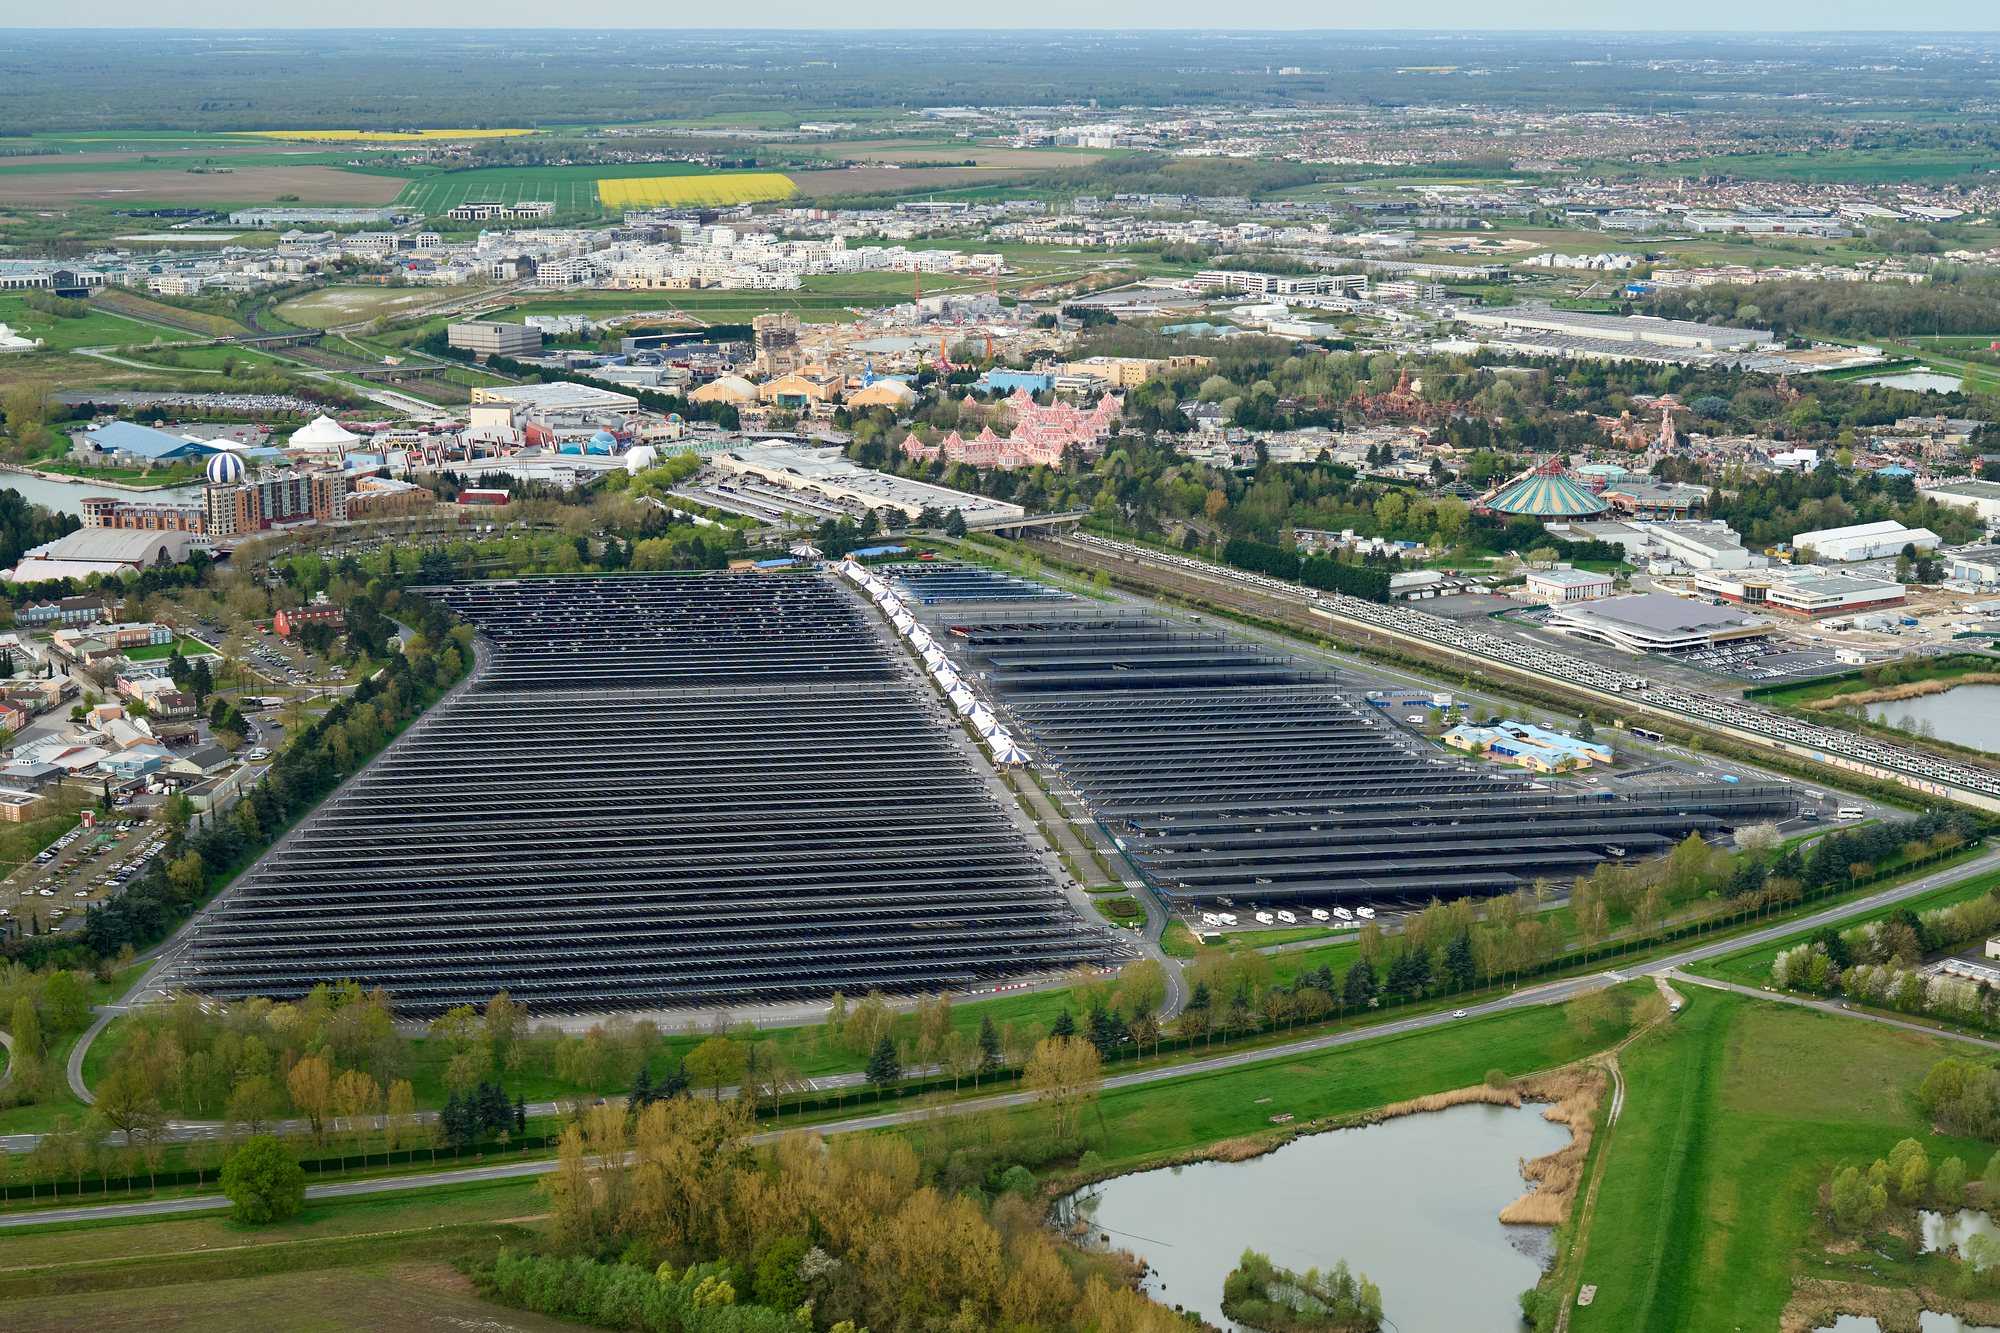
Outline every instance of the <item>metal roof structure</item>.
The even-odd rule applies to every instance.
[[[1077,920],[1045,867],[905,677],[855,597],[821,574],[715,574],[521,580],[456,586],[435,593],[489,636],[495,659],[471,690],[436,708],[319,810],[202,919],[179,982],[214,997],[300,995],[317,982],[354,978],[419,1013],[484,1000],[503,987],[539,1011],[645,1010],[946,987],[1106,960],[1110,938]]]

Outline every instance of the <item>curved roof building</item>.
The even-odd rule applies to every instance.
[[[1495,512],[1544,519],[1589,517],[1607,512],[1610,507],[1601,497],[1559,473],[1536,472],[1507,486],[1486,503],[1486,507]]]

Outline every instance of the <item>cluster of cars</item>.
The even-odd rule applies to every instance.
[[[1927,753],[1689,692],[1652,687],[1652,682],[1575,658],[1472,630],[1435,616],[1333,593],[1314,595],[1295,585],[1095,536],[1078,535],[1073,540],[1147,563],[1185,565],[1210,578],[1226,578],[1298,600],[1308,600],[1345,619],[1366,623],[1603,692],[1628,694],[1649,705],[1705,721],[1773,737],[1789,746],[1835,753],[1927,779],[1993,795],[2000,795],[2000,779],[1987,771],[1952,762]]]
[[[22,889],[22,897],[57,897],[61,886],[82,864],[105,854],[110,849],[111,843],[103,843],[77,855],[73,860],[61,860],[63,852],[78,840],[113,833],[121,836],[141,827],[141,823],[129,821],[92,828],[77,827],[36,855],[35,864],[43,868],[55,864],[55,871],[41,881]],[[74,899],[87,899],[94,893],[123,883],[165,843],[162,839],[140,856],[118,870],[72,892]],[[62,906],[52,906],[46,915],[52,925],[67,915],[69,908]],[[0,916],[11,915],[10,909],[0,908]]]
[[[1330,908],[1309,908],[1310,921],[1324,923],[1335,918],[1346,923],[1357,919],[1372,920],[1377,916],[1374,908],[1365,906],[1353,909],[1337,906]],[[1287,909],[1256,910],[1250,914],[1258,924],[1266,926],[1280,925],[1293,926],[1300,924],[1299,914]],[[1201,922],[1205,927],[1232,926],[1239,924],[1239,915],[1229,911],[1201,912]]]

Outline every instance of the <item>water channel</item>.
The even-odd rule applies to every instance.
[[[1920,1313],[1919,1333],[2000,1333],[1989,1326],[1970,1324],[1958,1315],[1924,1311]],[[1832,1325],[1824,1327],[1819,1333],[1883,1333],[1877,1320],[1869,1316],[1842,1315]]]
[[[1196,1311],[1225,1331],[1233,1327],[1220,1313],[1222,1284],[1246,1246],[1267,1254],[1284,1268],[1329,1268],[1341,1259],[1380,1286],[1386,1326],[1403,1332],[1520,1333],[1518,1294],[1540,1279],[1548,1228],[1501,1225],[1498,1212],[1525,1191],[1519,1162],[1554,1152],[1570,1141],[1568,1128],[1542,1120],[1543,1106],[1462,1105],[1440,1112],[1400,1117],[1376,1126],[1306,1136],[1274,1153],[1239,1163],[1207,1162],[1140,1173],[1105,1182],[1071,1200],[1080,1215],[1151,1265],[1146,1288],[1155,1300]]]
[[[1920,724],[1927,720],[1931,722],[1938,737],[1990,752],[2000,753],[2000,685],[1976,684],[1959,686],[1941,693],[1866,705],[1871,717],[1886,714],[1891,725],[1898,725],[1906,714]]]

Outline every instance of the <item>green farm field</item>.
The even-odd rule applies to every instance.
[[[601,165],[498,167],[434,174],[410,181],[395,202],[435,218],[464,202],[554,202],[561,214],[603,212],[596,192],[597,180],[721,174],[697,163],[661,162]]]
[[[1951,1041],[1689,986],[1685,1008],[1673,1023],[1643,1037],[1620,1056],[1628,1093],[1611,1141],[1585,1260],[1559,1297],[1573,1303],[1578,1282],[1598,1287],[1592,1306],[1571,1308],[1571,1327],[1579,1333],[1704,1333],[1719,1329],[1776,1329],[1798,1273],[1819,1183],[1836,1161],[1873,1161],[1906,1136],[1922,1140],[1933,1162],[1956,1154],[1977,1174],[1992,1154],[1992,1146],[1930,1133],[1914,1091],[1933,1064],[1947,1054],[1986,1055]]]

